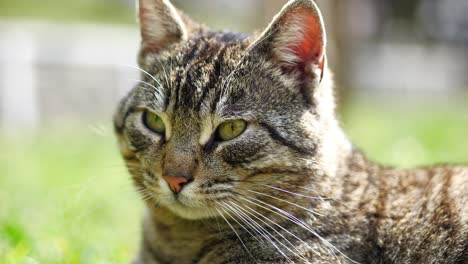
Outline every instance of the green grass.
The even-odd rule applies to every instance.
[[[134,252],[138,242],[137,237],[142,205],[133,190],[122,163],[119,158],[110,129],[106,129],[103,135],[92,129],[85,128],[80,130],[49,129],[32,135],[12,136],[3,137],[0,143],[2,150],[0,157],[0,263],[24,263],[26,258],[44,263],[126,263]]]
[[[119,4],[118,1],[102,0],[44,0],[40,1],[32,0],[4,0],[0,2],[0,17],[30,18],[51,20],[60,21],[83,21],[94,22],[117,23],[127,24],[136,22],[135,12],[132,12],[129,7],[123,4]]]
[[[354,100],[352,105],[347,107],[342,111],[343,125],[347,133],[356,146],[362,149],[375,161],[388,165],[402,167],[426,166],[433,164],[468,164],[468,106],[465,101],[455,102],[446,105],[438,103],[420,103],[413,106],[402,104],[385,103],[381,104],[360,100]]]
[[[14,135],[4,132],[0,140],[0,248],[0,263],[128,263],[138,246],[138,242],[142,205],[134,191],[118,155],[111,129],[95,129],[85,124],[82,128],[68,129],[53,127],[34,132]],[[343,110],[344,126],[356,144],[369,153],[372,159],[399,166],[411,166],[445,162],[468,163],[468,110],[466,106],[456,105],[435,108],[429,105],[410,110],[403,107],[391,108],[359,102]]]

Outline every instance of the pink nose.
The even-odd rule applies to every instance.
[[[182,177],[163,176],[164,179],[168,184],[173,193],[179,193],[183,188],[183,187],[188,181],[186,178]]]

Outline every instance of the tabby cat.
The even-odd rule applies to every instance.
[[[140,83],[122,100],[115,118],[115,126],[121,152],[135,184],[147,205],[141,249],[134,263],[201,263],[205,264],[234,263],[468,263],[468,167],[438,167],[410,170],[386,168],[368,161],[364,155],[352,145],[341,129],[335,115],[332,82],[326,59],[326,35],[320,11],[312,0],[293,0],[287,3],[262,34],[251,36],[224,31],[214,31],[192,21],[166,0],[139,0],[139,13],[142,41],[138,61],[142,74]]]

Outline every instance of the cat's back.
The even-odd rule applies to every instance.
[[[384,170],[381,176],[380,194],[378,204],[381,214],[378,243],[383,263],[468,263],[468,167],[454,166],[440,166],[429,168],[410,170]]]

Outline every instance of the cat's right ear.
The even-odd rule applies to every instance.
[[[259,38],[251,44],[250,49],[258,50],[261,54],[266,54],[269,59],[279,66],[287,73],[293,73],[304,79],[313,79],[317,81],[321,81],[326,61],[325,51],[326,43],[326,34],[323,20],[318,7],[313,0],[290,0],[276,16],[269,26]]]
[[[181,16],[173,5],[167,0],[138,0],[139,19],[142,39],[140,54],[140,58],[150,53],[156,54],[168,48],[172,45],[178,43],[187,39],[187,28]]]

